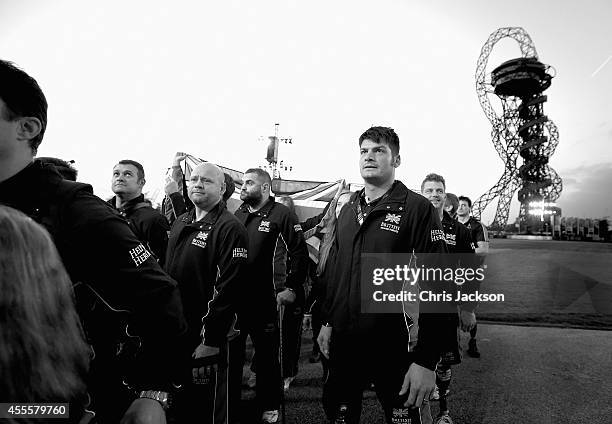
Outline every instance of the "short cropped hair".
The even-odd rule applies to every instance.
[[[39,134],[28,142],[34,155],[35,155],[39,146],[42,141],[47,125],[47,110],[48,106],[47,101],[41,89],[36,80],[20,69],[14,64],[8,61],[0,60],[0,97],[6,106],[5,116],[3,118],[10,121],[23,117],[36,117],[41,123],[41,129]]]
[[[36,160],[43,164],[49,164],[53,166],[60,173],[64,179],[72,181],[76,181],[78,172],[78,170],[72,166],[73,161],[68,162],[64,160],[58,158],[50,157],[37,157]]]
[[[398,156],[400,148],[399,137],[392,128],[388,127],[381,127],[375,126],[367,130],[360,136],[359,141],[360,148],[364,140],[368,139],[373,141],[378,144],[387,144],[391,150],[393,156]]]
[[[260,168],[250,168],[245,171],[245,174],[250,173],[255,173],[259,178],[264,180],[264,183],[267,183],[271,185],[272,180],[268,172]]]
[[[125,159],[127,160],[122,160],[118,162],[118,164],[125,165],[131,165],[137,168],[137,176],[139,180],[145,178],[145,174],[143,166],[138,162],[131,160],[129,160]]]
[[[446,190],[445,181],[445,180],[441,175],[433,173],[431,173],[426,176],[421,185],[421,190],[422,192],[425,183],[429,181],[439,182],[443,184],[445,190]]]
[[[472,202],[470,198],[465,196],[459,196],[458,200],[461,201],[465,201],[468,205],[471,210],[472,207]]]

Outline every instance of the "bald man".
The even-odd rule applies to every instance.
[[[191,174],[188,184],[188,195],[195,207],[177,218],[171,229],[166,258],[166,270],[178,283],[189,330],[189,337],[192,354],[200,363],[191,370],[192,380],[186,384],[185,395],[177,407],[180,422],[188,422],[189,417],[197,416],[205,418],[205,422],[215,422],[213,416],[215,412],[211,402],[207,405],[202,403],[201,389],[205,382],[218,377],[211,374],[218,357],[226,357],[226,344],[227,336],[233,326],[239,298],[243,289],[244,269],[247,259],[248,240],[246,228],[226,208],[225,202],[221,201],[226,188],[223,173],[216,165],[204,163],[197,166]]]

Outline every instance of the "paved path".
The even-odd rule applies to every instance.
[[[454,368],[454,376],[449,403],[456,424],[479,423],[495,424],[526,423],[569,423],[608,424],[612,422],[612,332],[607,331],[480,324],[479,329],[480,349],[483,355],[479,360],[465,356],[462,364]],[[311,346],[305,338],[299,374],[287,396],[287,423],[304,424],[325,422],[320,402],[321,385],[320,378],[320,364],[309,364],[306,359]],[[367,391],[364,395],[364,411],[361,423],[383,423],[374,393]],[[251,403],[247,400],[244,404],[245,416],[250,415]],[[252,399],[253,392],[245,389],[244,396]],[[433,402],[433,411],[437,413],[437,405]]]

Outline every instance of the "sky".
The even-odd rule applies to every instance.
[[[503,172],[503,164],[491,142],[491,126],[477,100],[474,75],[480,50],[491,33],[500,27],[521,26],[532,36],[541,62],[553,66],[556,75],[546,93],[545,114],[559,127],[560,143],[549,163],[564,180],[564,189],[558,203],[564,216],[599,217],[612,215],[612,115],[612,3],[605,0],[577,2],[568,0],[464,1],[272,1],[121,1],[87,2],[72,0],[0,0],[0,58],[13,61],[38,80],[49,101],[48,128],[38,154],[75,160],[80,180],[92,184],[97,195],[109,198],[112,167],[121,159],[134,159],[144,164],[147,176],[146,192],[160,189],[175,152],[180,151],[238,170],[265,164],[266,138],[274,133],[274,123],[279,123],[280,137],[293,137],[293,144],[280,146],[279,157],[294,167],[283,178],[328,181],[344,178],[351,182],[360,182],[358,167],[358,136],[372,125],[392,126],[400,136],[402,164],[395,175],[409,187],[418,188],[425,174],[436,171],[447,179],[447,191],[476,199],[496,183]],[[496,45],[489,59],[488,72],[506,60],[521,56],[517,43],[507,38]],[[482,214],[485,224],[491,221],[495,211],[493,204]],[[516,196],[510,214],[511,221],[519,214]]]

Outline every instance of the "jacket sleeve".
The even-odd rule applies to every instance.
[[[157,258],[160,265],[163,268],[166,256],[166,252],[168,241],[168,234],[170,227],[166,219],[159,213],[156,212],[147,229],[147,234],[146,236],[151,249]]]
[[[187,211],[188,207],[187,209],[188,204],[185,200],[183,196],[180,192],[175,192],[168,195],[168,199],[169,198],[176,217],[178,217]]]
[[[300,224],[304,233],[310,230],[320,223],[323,218],[325,215],[329,206],[329,202],[328,205],[324,208],[323,212],[318,215],[312,217],[305,220],[304,222],[300,223]]]
[[[66,256],[62,259],[70,265],[72,281],[85,283],[96,290],[113,308],[130,311],[130,332],[140,337],[142,344],[133,370],[131,382],[136,388],[145,389],[167,390],[178,375],[181,356],[184,352],[186,329],[181,300],[176,282],[164,273],[157,262],[136,237],[126,222],[114,213],[108,205],[91,193],[81,192],[63,210],[63,236],[70,249],[64,249]]]
[[[441,326],[450,324],[445,314],[437,313],[439,306],[432,302],[420,302],[419,308],[418,331],[418,337],[417,344],[414,349],[414,362],[431,370],[435,370],[443,349],[443,341],[439,336]],[[434,267],[443,266],[445,260],[444,256],[448,252],[442,227],[438,213],[432,205],[428,204],[423,210],[418,223],[415,227],[414,234],[415,245],[414,250],[421,265],[428,267]],[[436,290],[435,281],[431,282],[426,289]]]
[[[295,216],[286,208],[282,212],[280,223],[280,227],[281,235],[287,247],[290,267],[288,273],[286,283],[287,287],[295,290],[302,289],[307,274],[308,258],[308,252],[302,229]]]
[[[475,246],[470,232],[466,227],[459,223],[458,251],[460,254],[459,267],[465,270],[471,269],[475,270],[479,267],[480,261],[475,252]],[[457,281],[456,288],[465,294],[475,293],[480,287],[480,281],[475,278],[470,278],[470,279],[463,277],[463,281]],[[468,302],[458,302],[459,306],[464,310],[473,312],[476,308],[479,302],[473,301]]]
[[[220,226],[218,238],[215,242],[217,251],[216,260],[218,274],[215,285],[215,293],[213,299],[209,302],[207,315],[203,319],[203,341],[206,345],[219,347],[224,344],[228,332],[234,320],[235,315],[238,311],[239,298],[244,295],[243,291],[246,265],[248,252],[248,238],[246,229],[237,221],[233,221]]]

